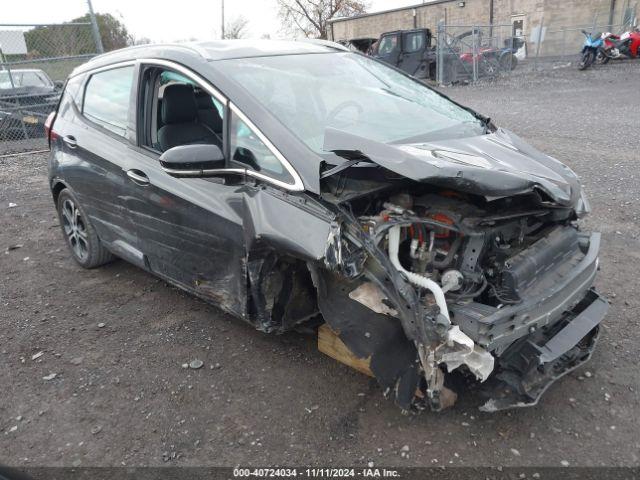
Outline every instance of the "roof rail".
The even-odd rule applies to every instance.
[[[205,50],[194,43],[188,42],[190,43],[156,43],[137,45],[126,47],[101,54],[94,57],[91,59],[94,60],[107,58],[110,56],[115,55],[125,50],[139,50],[147,48],[161,47],[184,48],[208,60],[209,58]]]
[[[350,51],[348,48],[336,42],[322,39],[315,39],[303,38],[301,39],[293,39],[296,41],[320,45],[337,50],[344,51]]]

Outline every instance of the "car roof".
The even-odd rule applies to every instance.
[[[73,75],[99,68],[115,63],[142,58],[160,58],[177,59],[184,56],[203,61],[216,61],[230,59],[269,56],[327,53],[338,51],[349,51],[344,46],[330,41],[305,39],[303,40],[223,40],[213,41],[142,45],[125,48],[97,56],[75,69]]]

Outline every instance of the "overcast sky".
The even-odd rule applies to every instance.
[[[120,18],[135,37],[147,37],[156,42],[192,39],[206,40],[218,37],[220,32],[221,0],[93,0],[93,8],[98,13],[110,13]],[[25,0],[15,1],[3,0],[0,17],[0,23],[41,23],[66,21],[84,14],[87,10],[86,0]],[[279,23],[276,13],[276,0],[225,0],[225,16],[228,20],[241,14],[249,20],[247,31],[249,37],[259,37],[267,33],[273,38],[281,36]],[[420,0],[370,0],[370,11],[378,11],[420,3]]]

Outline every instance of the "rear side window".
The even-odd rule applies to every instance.
[[[58,112],[58,116],[65,119],[70,118],[73,114],[72,103],[77,108],[79,103],[81,87],[83,79],[82,75],[70,78],[67,82],[63,93]]]
[[[83,107],[83,113],[85,117],[110,131],[125,137],[127,127],[131,90],[133,82],[134,66],[129,66],[113,69],[93,74],[88,81],[85,91]]]

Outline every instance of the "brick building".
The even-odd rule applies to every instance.
[[[429,27],[435,35],[439,21],[447,25],[487,25],[491,24],[510,25],[514,33],[526,37],[543,21],[546,28],[551,33],[567,30],[571,26],[579,38],[579,27],[591,27],[595,22],[598,29],[606,29],[610,25],[618,25],[626,21],[634,22],[638,0],[432,0],[412,6],[346,18],[335,19],[330,23],[329,34],[330,38],[336,41],[364,37],[378,37],[381,33],[394,30]]]

